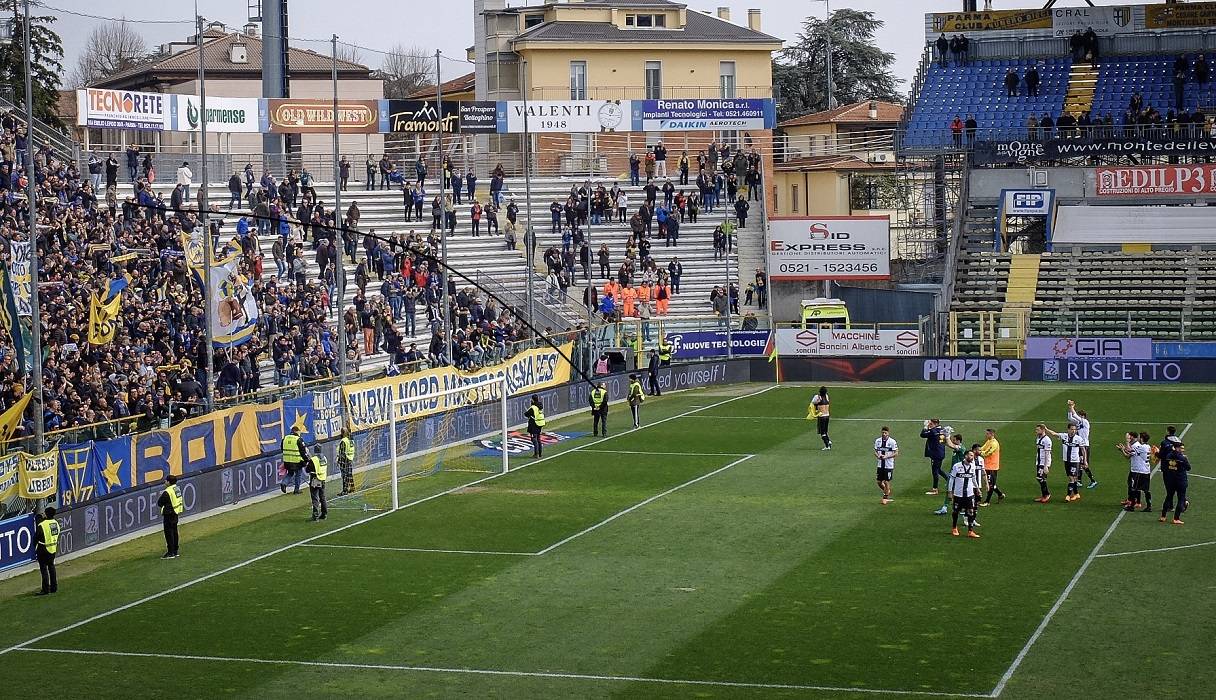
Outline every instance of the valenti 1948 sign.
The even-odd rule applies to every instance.
[[[890,278],[890,218],[883,216],[858,217],[811,217],[801,218],[771,217],[767,253],[770,275],[772,280],[885,279]]]

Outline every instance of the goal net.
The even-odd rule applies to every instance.
[[[389,421],[353,435],[355,454],[348,476],[343,474],[342,493],[330,502],[330,507],[369,510],[396,509],[400,504],[400,490],[403,483],[445,472],[488,475],[508,469],[508,450],[506,414],[506,379],[497,379],[491,382],[445,390],[419,397],[394,401]],[[358,421],[354,424],[365,424],[370,421]]]

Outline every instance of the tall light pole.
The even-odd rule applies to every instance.
[[[825,5],[825,27],[826,49],[827,91],[827,109],[831,109],[835,108],[834,88],[834,72],[831,29],[831,10],[830,6],[831,0],[811,0],[815,2],[823,2]]]
[[[534,262],[534,255],[536,231],[532,221],[531,170],[530,165],[531,155],[530,132],[528,110],[528,71],[527,60],[522,60],[521,65],[522,76],[521,83],[521,93],[524,115],[523,166],[525,181],[525,194],[527,201],[527,222],[524,235],[526,268],[525,285],[528,327],[534,330],[534,290],[533,280],[535,267]]]
[[[338,104],[337,41],[339,36],[332,34],[331,75],[333,90],[333,164],[335,209],[334,216],[339,240],[331,240],[331,246],[341,242],[342,248],[336,252],[335,281],[338,291],[333,295],[337,300],[336,326],[338,338],[338,352],[340,385],[346,383],[348,341],[346,335],[344,319],[345,305],[345,223],[342,212]],[[345,412],[345,401],[342,408]]]
[[[454,331],[452,305],[453,297],[450,291],[455,281],[451,277],[452,271],[448,264],[447,239],[447,202],[445,198],[445,178],[443,144],[443,104],[441,67],[440,63],[441,51],[437,50],[435,55],[436,67],[436,91],[437,109],[440,125],[437,131],[437,148],[439,159],[439,171],[441,214],[441,252],[444,286],[442,297],[445,305],[444,319],[447,335],[448,364],[454,364]]]
[[[201,149],[202,162],[201,169],[201,181],[198,200],[200,220],[203,230],[204,261],[203,259],[205,314],[205,361],[206,365],[205,404],[208,411],[213,410],[215,386],[214,377],[214,348],[213,325],[218,302],[213,293],[211,277],[214,254],[213,245],[209,223],[209,203],[207,187],[208,179],[207,119],[204,56],[204,18],[200,15],[196,15],[196,42],[198,54],[198,74],[201,118],[200,123]]]
[[[34,164],[34,110],[33,105],[30,0],[23,0],[24,28],[23,32],[25,109],[27,135],[25,165],[27,183],[26,187],[30,256],[29,262],[31,281],[30,295],[31,317],[31,348],[26,349],[31,355],[31,386],[34,393],[35,433],[35,451],[40,454],[45,446],[44,397],[42,387],[42,356],[40,300],[39,296],[40,268],[37,240],[37,191]]]

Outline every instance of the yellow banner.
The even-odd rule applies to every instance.
[[[1050,9],[1029,9],[1025,10],[1002,10],[978,12],[933,13],[932,17],[933,33],[966,33],[986,31],[999,31],[1033,29],[1051,29],[1053,25],[1052,13]]]
[[[461,407],[488,398],[474,389],[480,385],[506,377],[509,395],[513,396],[565,383],[570,380],[571,366],[567,359],[572,347],[571,342],[561,346],[561,352],[550,348],[528,350],[499,365],[472,372],[462,372],[449,367],[444,367],[342,387],[347,406],[351,429],[355,431],[386,425],[390,422],[389,410],[395,400],[412,399],[398,406],[398,419],[416,418]],[[460,393],[434,397],[436,393],[463,386],[471,387],[468,395]]]
[[[20,453],[12,453],[0,458],[0,504],[18,495],[20,480]]]
[[[1150,29],[1172,29],[1203,28],[1216,26],[1216,2],[1204,2],[1200,3],[1176,4],[1158,4],[1145,6],[1145,28]]]
[[[59,449],[56,447],[51,450],[39,455],[29,455],[22,452],[20,462],[21,475],[20,484],[20,496],[29,499],[46,498],[55,497],[57,490],[57,477],[59,457]]]
[[[90,312],[90,320],[88,330],[88,342],[93,345],[104,345],[113,341],[117,330],[117,318],[120,313],[121,292],[108,301],[103,303],[99,295],[94,293],[91,297]]]
[[[32,398],[33,393],[27,393],[1,415],[0,413],[0,444],[12,438],[20,425],[24,414]]]
[[[169,474],[182,475],[252,458],[277,449],[284,432],[282,401],[269,404],[253,404],[222,410],[187,420],[169,429],[154,431],[135,437],[131,462],[134,472],[123,483],[138,484],[155,483]]]

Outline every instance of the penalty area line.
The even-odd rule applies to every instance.
[[[1096,558],[1101,558],[1118,557],[1131,555],[1153,553],[1173,551],[1207,546],[1216,545],[1216,541],[1206,542],[1159,548],[1120,552],[1100,554]]]
[[[1121,522],[1128,511],[1122,509],[1090,552],[1018,654],[990,693],[990,697],[995,698],[999,697],[1036,642],[1041,636],[1087,570],[1098,557],[1099,553]],[[1180,440],[1184,438],[1194,423],[1187,423],[1179,435]]]
[[[401,664],[371,664],[298,660],[294,659],[270,659],[201,655],[51,648],[21,647],[17,651],[40,653],[91,656],[103,656],[186,661],[220,662],[337,669],[393,671],[405,672],[588,681],[701,686],[709,687],[812,691],[840,693],[854,693],[878,695],[987,698],[989,694],[893,689],[821,686],[805,684],[792,684],[733,681],[678,679],[619,675],[603,675],[578,673],[505,670],[452,667],[416,666]]]
[[[306,548],[346,549],[357,550],[385,551],[396,552],[435,553],[451,554],[480,555],[527,556],[537,556],[532,552],[516,552],[445,549],[376,546],[333,544],[311,543],[299,546]]]

